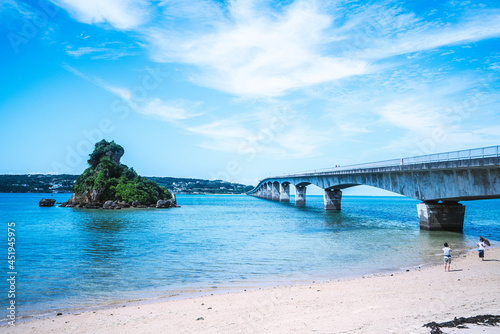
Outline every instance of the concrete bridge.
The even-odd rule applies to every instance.
[[[481,148],[376,162],[272,177],[264,179],[252,190],[246,194],[269,200],[285,202],[290,202],[290,184],[295,185],[295,206],[302,206],[306,204],[306,190],[308,185],[313,184],[324,189],[324,209],[340,211],[341,207],[342,189],[365,184],[423,201],[417,206],[420,228],[428,230],[444,230],[462,232],[465,212],[465,206],[460,201],[500,198],[500,146]]]

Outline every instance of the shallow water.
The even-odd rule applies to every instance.
[[[401,197],[343,197],[341,212],[324,212],[322,196],[307,196],[307,207],[299,208],[292,203],[279,203],[246,196],[178,195],[179,208],[170,209],[90,210],[56,207],[38,208],[38,200],[51,194],[0,194],[0,216],[3,224],[1,253],[7,255],[7,223],[16,223],[16,299],[18,315],[25,317],[61,310],[80,308],[122,300],[160,297],[189,291],[226,289],[232,287],[306,280],[325,279],[396,270],[440,260],[442,242],[449,242],[454,250],[473,248],[480,234],[492,240],[500,240],[500,200],[466,202],[466,219],[463,234],[447,232],[428,232],[419,230],[416,206],[418,201]],[[71,194],[53,194],[58,201],[66,201]],[[6,278],[9,264],[4,260],[0,267]],[[0,291],[9,291],[6,279],[1,279]],[[6,293],[2,293],[2,310],[7,304]]]

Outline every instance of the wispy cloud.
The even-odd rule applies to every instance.
[[[201,24],[212,24],[220,20],[225,20],[222,4],[208,0],[192,0],[188,2],[181,0],[165,0],[159,2],[158,6],[162,9],[161,14],[170,20],[185,20],[196,21],[198,25]]]
[[[126,30],[135,28],[145,22],[148,17],[148,9],[149,1],[133,0],[51,0],[55,3],[66,10],[79,21],[89,24],[102,23],[107,23],[116,28]]]
[[[454,50],[450,50],[450,51],[442,53],[441,56],[445,56],[450,54],[454,54],[456,52]]]
[[[441,110],[436,107],[432,102],[428,103],[419,101],[414,98],[409,98],[401,100],[395,100],[384,106],[378,111],[384,122],[387,122],[396,127],[417,133],[425,133],[429,130],[438,127],[442,128],[444,124],[442,118]]]
[[[190,132],[203,137],[201,147],[213,150],[233,153],[253,157],[258,155],[273,159],[291,159],[318,156],[320,149],[329,139],[326,134],[318,130],[314,131],[294,112],[289,110],[284,113],[264,109],[253,113],[216,121],[188,128]]]
[[[226,7],[209,0],[200,0],[187,4],[179,0],[162,1],[155,7],[146,0],[106,1],[59,0],[59,4],[70,11],[78,20],[88,23],[107,22],[117,29],[133,29],[146,40],[153,59],[158,62],[172,62],[190,65],[194,69],[189,77],[193,83],[244,97],[271,97],[282,96],[295,90],[337,81],[344,78],[363,75],[377,71],[371,64],[380,60],[403,54],[409,55],[445,46],[476,41],[500,36],[500,13],[496,10],[478,10],[451,24],[446,24],[438,20],[428,21],[402,9],[398,6],[365,5],[353,10],[343,19],[337,19],[344,16],[342,4],[333,4],[327,2],[299,0],[274,8],[265,1],[230,0]],[[87,46],[67,51],[74,57],[87,55],[107,57],[111,54],[111,50],[100,50]],[[444,55],[455,52],[449,49]],[[154,16],[161,19],[152,20]]]
[[[131,90],[127,88],[112,85],[99,78],[92,77],[84,74],[70,65],[64,64],[63,67],[72,73],[85,80],[111,93],[124,101],[129,105],[131,109],[139,113],[164,121],[173,122],[199,116],[202,113],[195,113],[187,110],[194,110],[200,105],[197,103],[183,100],[163,101],[162,99],[152,96],[141,96],[141,98],[135,98]]]
[[[413,152],[417,154],[425,154],[448,150],[487,145],[492,142],[498,142],[500,135],[496,126],[485,127],[485,119],[494,124],[500,120],[494,108],[500,104],[500,97],[496,94],[489,91],[489,82],[481,82],[472,77],[457,78],[451,77],[446,81],[440,80],[437,85],[430,85],[413,91],[409,91],[399,96],[392,95],[389,102],[374,109],[380,118],[375,126],[395,131],[400,130],[400,134],[391,140],[388,145],[383,145],[381,151],[390,150],[398,152]]]
[[[79,58],[87,55],[91,59],[117,59],[126,56],[136,55],[138,52],[128,47],[126,48],[118,49],[115,47],[79,47],[74,49],[68,45],[66,52],[69,55],[75,58]]]
[[[466,18],[455,24],[444,24],[437,22],[425,22],[421,21],[413,22],[405,27],[403,31],[399,32],[393,31],[390,35],[373,38],[370,43],[371,45],[358,53],[357,56],[370,59],[379,59],[421,51],[429,50],[445,46],[472,42],[485,39],[494,38],[500,36],[500,13],[496,10],[484,10]]]
[[[330,16],[320,13],[316,5],[303,1],[298,1],[289,6],[281,13],[260,12],[253,2],[233,1],[229,9],[228,20],[221,22],[208,32],[197,31],[196,34],[187,35],[159,28],[152,28],[145,33],[153,49],[153,58],[160,62],[178,62],[196,66],[200,71],[193,79],[196,83],[240,96],[268,97],[281,95],[290,90],[332,81],[341,78],[365,73],[365,62],[329,56],[320,51],[330,39],[325,33],[333,21]]]
[[[7,15],[7,12],[13,9],[19,13],[23,16],[30,18],[34,15],[31,9],[28,8],[28,5],[24,4],[24,3],[13,0],[3,0],[0,4],[0,17],[3,14]]]
[[[305,157],[321,154],[326,143],[332,144],[330,129],[335,129],[335,137],[354,141],[373,133],[391,132],[393,136],[374,141],[390,141],[390,145],[378,145],[390,149],[407,150],[420,140],[431,138],[438,132],[445,132],[440,143],[451,143],[450,138],[478,143],[485,138],[491,138],[491,131],[481,131],[481,126],[454,122],[449,108],[477,97],[478,80],[486,70],[499,71],[498,58],[482,59],[470,56],[476,47],[473,43],[500,37],[500,13],[498,9],[476,7],[453,11],[453,19],[438,10],[417,14],[404,7],[404,3],[386,2],[382,4],[297,0],[278,5],[271,1],[234,0],[223,3],[207,0],[196,0],[188,4],[180,0],[163,1],[149,4],[145,1],[111,1],[102,6],[96,1],[59,0],[82,23],[107,23],[119,30],[133,30],[133,34],[140,40],[154,62],[188,65],[190,83],[231,94],[232,103],[243,105],[248,98],[270,106],[277,100],[297,99],[294,93],[300,94],[310,108],[303,113],[311,114],[281,131],[273,133],[272,141],[263,142],[266,126],[259,122],[265,113],[257,110],[250,114],[235,110],[233,117],[214,115],[211,121],[186,129],[201,138],[201,146],[213,150],[238,153],[246,146],[269,156]],[[125,100],[137,111],[155,118],[173,120],[189,118],[197,114],[185,111],[192,108],[152,98],[145,102],[135,102],[129,89],[100,83],[102,87]],[[88,45],[66,51],[73,57],[102,57],[112,55],[114,47],[97,48]],[[489,112],[499,105],[498,100],[480,97],[481,115]],[[318,110],[314,102],[325,101],[328,107]],[[462,120],[477,122],[469,112]],[[463,59],[479,64],[467,68]],[[139,16],[130,18],[136,8]]]

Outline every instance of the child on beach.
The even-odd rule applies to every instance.
[[[444,243],[444,248],[442,249],[444,253],[444,266],[445,272],[448,271],[449,273],[450,269],[451,261],[451,257],[450,253],[452,249],[449,247],[448,243]]]
[[[480,238],[480,242],[476,244],[478,245],[479,259],[480,257],[483,262],[484,260],[484,253],[486,245],[485,242],[485,238],[481,237]]]

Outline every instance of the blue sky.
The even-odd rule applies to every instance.
[[[0,139],[1,173],[81,173],[95,142],[101,139],[114,140],[125,148],[123,163],[133,167],[142,175],[215,178],[250,184],[270,175],[500,144],[500,3],[493,1],[247,1],[53,0],[25,1],[3,0],[0,4]]]

